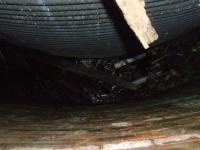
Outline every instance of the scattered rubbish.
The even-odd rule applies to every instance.
[[[162,45],[142,52],[136,55],[131,55],[126,58],[114,57],[116,58],[100,58],[92,59],[70,58],[66,59],[58,58],[51,58],[47,56],[29,53],[23,48],[14,46],[7,44],[1,44],[0,59],[4,60],[9,69],[8,70],[16,70],[17,66],[20,68],[24,62],[24,71],[29,73],[24,76],[31,76],[32,80],[29,84],[25,83],[25,87],[21,91],[22,95],[32,95],[37,98],[41,95],[42,99],[47,99],[49,102],[49,96],[57,101],[66,101],[67,96],[67,101],[74,102],[88,102],[93,104],[106,103],[120,101],[122,97],[128,96],[134,99],[133,97],[149,96],[157,92],[158,93],[179,86],[188,82],[198,80],[200,71],[200,55],[198,52],[200,51],[199,34],[200,31],[186,37],[182,37],[177,40]]]
[[[114,64],[115,69],[116,69],[120,68],[129,64],[137,61],[142,59],[146,57],[148,55],[145,53],[141,53],[143,54],[138,55],[133,58],[127,58],[129,59],[122,60],[119,62]]]

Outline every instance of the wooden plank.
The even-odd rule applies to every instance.
[[[136,90],[138,89],[138,85],[131,82],[129,82],[123,79],[116,76],[114,76],[111,74],[99,71],[89,68],[87,68],[83,66],[75,64],[70,64],[65,62],[57,63],[55,62],[51,64],[52,66],[60,68],[64,70],[64,71],[68,71],[81,75],[86,76],[90,78],[99,80],[112,85],[116,85],[123,88],[131,90]]]
[[[138,38],[145,49],[149,48],[149,45],[158,39],[158,35],[156,31],[152,25],[150,20],[146,12],[145,8],[145,4],[144,0],[116,0],[116,2],[121,10],[124,17],[130,27],[134,32],[137,37]]]

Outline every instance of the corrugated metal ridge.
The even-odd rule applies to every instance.
[[[7,35],[11,40],[31,48],[43,50],[53,54],[64,56],[89,57],[103,57],[118,56],[126,54],[127,50],[126,42],[125,44],[123,39],[122,39],[118,24],[114,23],[112,16],[109,15],[109,11],[102,2],[101,0],[61,0],[57,1],[53,0],[0,0],[0,34]],[[199,0],[145,0],[146,4],[146,9],[152,23],[159,35],[159,39],[157,44],[177,36],[196,27],[200,24],[200,4]]]

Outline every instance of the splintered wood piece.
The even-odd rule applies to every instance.
[[[144,0],[116,0],[116,2],[121,10],[124,17],[131,29],[133,30],[137,37],[138,38],[145,49],[149,48],[149,45],[158,39],[158,35],[156,31],[152,25],[150,20],[146,12]]]

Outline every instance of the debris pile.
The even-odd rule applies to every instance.
[[[27,96],[37,100],[71,102],[81,103],[83,102],[96,104],[97,103],[105,103],[114,102],[130,98],[146,97],[184,84],[193,81],[198,81],[200,73],[200,37],[199,39],[200,30],[197,30],[194,34],[174,40],[157,47],[142,51],[136,55],[131,55],[126,58],[121,57],[115,58],[93,59],[81,59],[71,58],[69,59],[57,58],[53,60],[46,57],[33,57],[32,52],[31,55],[23,52],[20,53],[20,48],[13,47],[7,44],[1,44],[0,54],[1,66],[1,72],[11,72],[10,78],[13,78],[12,75],[21,77],[15,79],[19,81],[13,88],[19,90],[21,87],[21,95]],[[11,86],[13,86],[13,80],[8,79],[5,84],[10,81]],[[24,75],[28,79],[24,81]],[[26,72],[19,74],[19,71]]]
[[[113,85],[108,88],[107,84],[101,81],[97,81],[92,88],[95,89],[98,87],[99,89],[92,93],[91,99],[93,103],[115,101],[117,101],[127,96],[128,91],[128,97],[132,99],[140,97],[152,96],[150,95],[154,94],[159,93],[185,84],[189,82],[198,81],[199,75],[200,65],[200,40],[198,36],[199,31],[198,32],[186,38],[179,38],[178,41],[172,41],[158,47],[150,49],[135,56],[123,59],[117,58],[110,59],[88,60],[87,61],[83,60],[81,61],[84,66],[93,69],[101,70],[103,72],[110,72],[114,76],[118,76],[126,81],[130,82],[135,89],[130,91],[129,87],[125,87]]]

